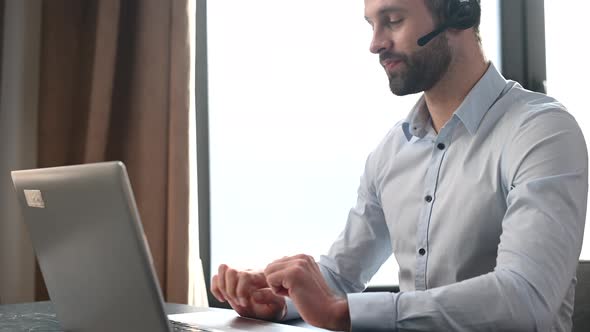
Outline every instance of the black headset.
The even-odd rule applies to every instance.
[[[445,22],[433,31],[417,40],[418,46],[423,46],[445,30],[449,28],[461,30],[465,30],[474,26],[479,22],[481,14],[481,9],[479,0],[448,0],[447,5],[447,9]]]

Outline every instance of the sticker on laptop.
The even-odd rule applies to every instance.
[[[27,204],[29,207],[40,208],[45,208],[45,204],[40,190],[24,190],[24,192]]]

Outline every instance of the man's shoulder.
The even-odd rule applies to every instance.
[[[571,117],[568,112],[566,107],[554,97],[541,93],[528,90],[514,82],[514,84],[509,85],[498,102],[498,105],[506,110],[506,115],[521,122],[525,122],[538,117],[542,120],[546,118],[545,114],[556,114]]]
[[[397,122],[385,135],[371,152],[368,157],[367,162],[367,166],[374,168],[379,168],[383,166],[383,164],[388,162],[404,145],[408,143],[408,138],[407,138],[403,128],[405,123],[407,123],[405,119]]]

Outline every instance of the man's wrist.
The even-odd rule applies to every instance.
[[[338,298],[334,303],[332,307],[332,315],[333,319],[328,329],[339,331],[351,331],[351,325],[348,301],[346,298]]]

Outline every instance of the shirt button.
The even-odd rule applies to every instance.
[[[427,251],[423,248],[420,248],[419,250],[419,254],[422,256],[424,256],[426,252]]]
[[[444,150],[446,146],[445,145],[444,143],[439,143],[437,146],[438,149],[440,150]]]
[[[433,200],[432,196],[431,195],[427,195],[425,198],[425,201],[429,203]]]

